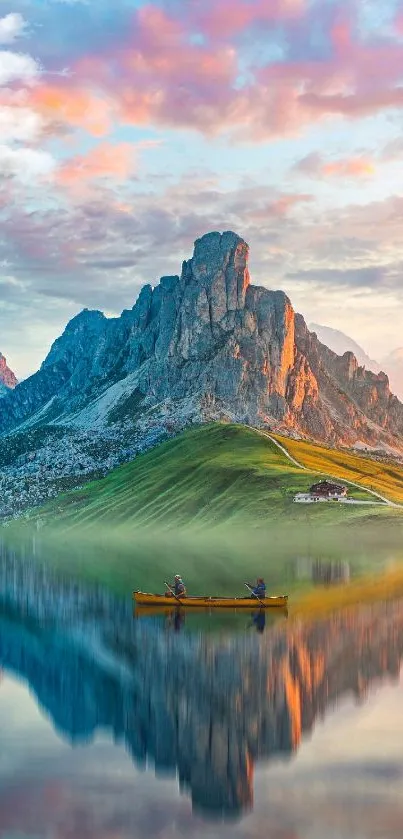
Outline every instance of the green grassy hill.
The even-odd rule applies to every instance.
[[[161,526],[188,526],[204,528],[226,523],[259,527],[282,519],[305,521],[307,513],[319,522],[343,521],[348,517],[361,517],[368,514],[369,509],[384,513],[379,507],[343,508],[338,505],[297,505],[293,503],[294,493],[307,490],[313,482],[320,480],[319,468],[324,469],[318,457],[315,469],[304,471],[293,465],[271,440],[243,426],[217,424],[188,431],[114,471],[104,479],[88,484],[85,488],[59,497],[42,511],[48,521],[55,519],[59,525],[82,531],[99,527],[154,528]],[[358,499],[374,500],[366,492],[351,487],[349,494]]]

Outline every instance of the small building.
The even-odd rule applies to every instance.
[[[324,480],[323,481],[312,486],[309,491],[311,496],[315,497],[331,499],[339,499],[347,496],[347,487],[342,485]]]
[[[309,493],[297,493],[294,497],[294,502],[297,503],[305,503],[303,504],[312,503],[316,503],[323,499],[319,498],[318,496],[314,497]]]

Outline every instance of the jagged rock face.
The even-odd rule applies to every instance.
[[[6,359],[0,352],[0,398],[4,395],[11,389],[11,390],[15,388],[17,384],[17,380],[14,374],[7,365]]]
[[[143,288],[132,310],[123,312],[120,318],[108,319],[100,312],[83,311],[68,324],[64,333],[54,344],[40,371],[2,400],[0,432],[7,432],[25,421],[71,423],[91,425],[95,405],[105,405],[97,410],[97,416],[104,411],[106,423],[112,407],[119,403],[136,407],[136,418],[141,410],[170,401],[173,416],[177,405],[187,400],[202,407],[201,418],[220,415],[254,424],[279,422],[320,440],[351,443],[361,439],[371,444],[380,440],[396,443],[403,430],[403,407],[390,392],[387,377],[366,372],[350,352],[341,357],[330,351],[308,330],[302,317],[295,313],[285,293],[251,285],[248,269],[248,244],[235,233],[228,233],[210,233],[196,241],[193,259],[183,263],[181,276],[165,276],[154,289],[148,285]]]
[[[1,419],[1,429],[6,432],[53,400],[47,409],[48,420],[79,409],[109,384],[135,372],[139,375],[135,386],[149,404],[168,398],[178,400],[194,395],[225,405],[243,419],[266,413],[280,418],[288,414],[286,398],[288,379],[294,360],[294,313],[288,298],[282,293],[251,286],[247,264],[249,246],[239,237],[229,232],[208,234],[196,242],[193,259],[184,263],[181,276],[163,277],[155,289],[145,285],[132,311],[124,312],[120,318],[108,320],[99,312],[84,311],[70,322],[62,336],[56,341],[38,374],[20,386],[13,400],[6,400]]]
[[[157,401],[167,398],[182,399],[195,392],[225,404],[241,416],[269,413],[280,417],[287,413],[286,394],[288,377],[294,361],[294,315],[290,302],[282,292],[273,292],[251,286],[247,265],[248,245],[233,233],[212,233],[197,241],[193,259],[184,263],[181,277],[165,277],[153,292],[150,287],[144,289],[133,311],[136,324],[129,342],[130,350],[125,366],[127,374],[139,368],[139,389],[144,395]]]
[[[353,442],[358,438],[367,440],[371,444],[379,442],[380,430],[390,437],[403,435],[403,406],[395,396],[390,393],[388,377],[383,373],[375,374],[360,366],[352,352],[346,352],[343,356],[339,356],[320,343],[315,334],[309,332],[302,316],[296,314],[296,343],[299,353],[305,358],[309,359],[309,365],[317,383],[320,396],[317,408],[324,419],[327,414],[328,421],[332,426],[328,434],[335,439]]]

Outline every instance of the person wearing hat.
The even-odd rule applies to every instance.
[[[182,597],[186,596],[186,588],[180,575],[176,574],[178,575],[175,575],[174,583],[172,587],[174,592],[177,597]]]

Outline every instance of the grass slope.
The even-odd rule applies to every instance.
[[[309,507],[293,504],[294,493],[305,490],[320,477],[315,468],[308,472],[299,469],[267,438],[241,426],[216,424],[189,431],[110,473],[105,479],[88,484],[81,490],[64,495],[44,508],[43,513],[49,521],[56,517],[58,524],[82,531],[96,527],[133,527],[152,528],[170,525],[177,527],[190,526],[204,528],[224,523],[231,524],[266,525],[287,516],[287,520],[304,521],[308,512],[317,522],[338,521],[367,514],[369,509],[384,512],[378,507],[349,508],[322,504]],[[365,492],[351,488],[351,497],[365,498]],[[317,469],[324,466],[318,459]]]
[[[310,470],[325,472],[334,477],[358,483],[363,487],[376,491],[393,502],[403,503],[403,468],[397,465],[385,463],[380,463],[369,458],[338,450],[328,449],[322,446],[303,441],[297,441],[287,438],[273,435],[296,460]]]

